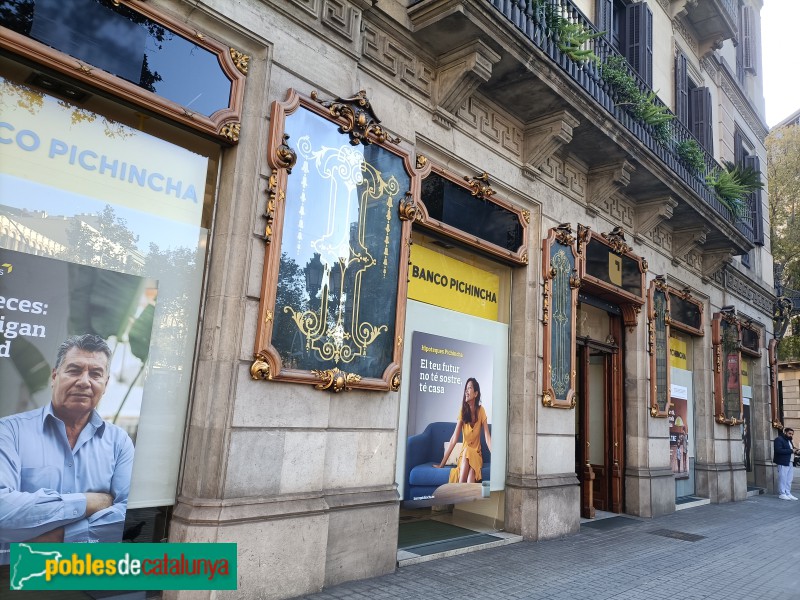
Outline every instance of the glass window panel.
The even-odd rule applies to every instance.
[[[24,35],[99,68],[205,116],[229,106],[231,82],[221,69],[217,56],[206,49],[193,43],[162,25],[124,6],[114,6],[110,0],[0,0],[0,25]]]
[[[742,346],[754,352],[759,352],[760,348],[760,336],[758,332],[746,327],[742,327]]]
[[[575,267],[575,260],[570,247],[555,243],[551,246],[550,255],[550,261],[552,277],[552,305],[550,353],[551,359],[551,386],[557,400],[565,400],[570,390],[571,374],[573,369],[572,342],[574,334],[572,329],[573,317],[573,291],[570,285],[570,278]]]
[[[302,108],[287,118],[286,131],[297,155],[297,163],[288,178],[286,201],[272,340],[286,369],[324,370],[334,366],[368,377],[379,378],[393,359],[395,317],[398,283],[401,227],[396,204],[412,186],[401,158],[378,145],[354,146],[338,130],[338,125]]]
[[[670,300],[670,317],[672,321],[685,325],[694,329],[700,329],[701,325],[701,315],[700,308],[697,304],[685,300],[671,293]]]
[[[662,290],[655,290],[653,294],[655,321],[655,352],[656,402],[660,411],[666,411],[668,406],[670,391],[667,389],[668,361],[669,356],[666,320],[667,300],[666,295]]]
[[[738,326],[724,320],[721,322],[722,340],[723,370],[723,404],[726,417],[733,417],[738,418],[740,413],[740,367],[739,341]]]
[[[517,252],[523,242],[523,229],[517,214],[493,202],[475,197],[466,189],[435,173],[431,173],[422,183],[422,199],[430,217],[510,251]]]
[[[641,272],[638,261],[626,256],[621,256],[613,252],[604,244],[592,239],[586,247],[586,273],[605,283],[618,287],[638,297],[643,296]]]

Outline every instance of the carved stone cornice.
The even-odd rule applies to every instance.
[[[670,196],[665,196],[638,203],[635,208],[635,217],[634,240],[640,244],[658,225],[672,217],[674,208],[678,205],[678,201]]]
[[[572,113],[566,110],[562,110],[542,117],[528,124],[524,131],[524,159],[523,174],[534,179],[539,172],[539,167],[559,149],[572,140],[573,130],[579,123],[578,118]]]
[[[699,226],[701,227],[683,229],[673,232],[673,253],[672,264],[678,266],[687,254],[693,250],[697,250],[705,243],[707,235],[710,231],[706,226]]]
[[[488,81],[491,76],[493,65],[499,61],[501,57],[487,46],[481,40],[475,40],[440,57],[438,62],[441,66],[437,69],[435,95],[436,100],[435,117],[436,122],[448,128],[455,124],[457,111],[482,83]]]
[[[630,183],[630,176],[636,167],[625,159],[616,163],[604,165],[591,169],[588,174],[588,186],[586,198],[586,212],[595,215],[599,213],[598,208],[605,199],[619,192]]]
[[[704,251],[702,254],[702,276],[704,280],[711,278],[725,265],[731,262],[736,251],[732,248],[724,248],[720,249]]]
[[[769,132],[761,116],[757,113],[752,101],[748,98],[735,77],[726,63],[710,59],[703,62],[704,68],[709,69],[705,66],[711,64],[718,75],[719,85],[723,91],[747,124],[762,143]]]

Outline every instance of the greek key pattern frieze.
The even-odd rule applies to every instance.
[[[657,246],[663,248],[666,252],[671,254],[673,245],[672,242],[672,233],[667,229],[661,226],[657,226],[645,235],[645,236]]]
[[[384,71],[392,76],[397,82],[401,82],[411,86],[429,99],[432,93],[432,85],[435,75],[435,71],[433,67],[405,49],[401,44],[370,24],[365,23],[363,29],[362,55],[369,61],[380,67]]]
[[[698,45],[697,41],[680,18],[675,18],[673,21],[673,29],[678,32],[688,45],[691,47],[696,55],[698,52]]]
[[[325,0],[323,7],[321,18],[322,23],[351,42],[354,41],[358,33],[359,25],[361,18],[361,12],[347,3],[336,0]]]
[[[605,209],[604,213],[612,218],[613,222],[621,223],[629,229],[633,229],[633,209],[626,203],[621,201],[615,194],[602,201],[602,205]]]
[[[686,262],[690,268],[697,272],[702,272],[702,257],[700,253],[695,251],[691,251],[684,257]]]
[[[754,287],[744,278],[733,270],[725,269],[725,287],[743,299],[767,314],[771,314],[773,309],[773,299]]]
[[[587,181],[585,174],[576,169],[566,161],[557,156],[552,155],[540,166],[540,170],[545,179],[556,185],[560,191],[564,192],[576,201],[580,201],[585,197]]]
[[[290,4],[291,4],[297,7],[316,18],[319,18],[322,4],[322,0],[288,0]]]
[[[472,96],[468,101],[459,111],[458,115],[463,123],[477,130],[485,137],[509,151],[517,158],[521,158],[523,143],[523,134],[521,129],[495,111],[487,104]]]

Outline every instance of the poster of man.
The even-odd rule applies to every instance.
[[[417,331],[412,336],[408,430],[404,487],[404,507],[411,508],[476,500],[488,495],[491,464],[491,445],[493,354],[489,346]]]
[[[0,381],[0,512],[0,564],[9,563],[9,542],[116,542],[122,540],[134,455],[134,444],[142,386],[141,380],[152,328],[156,286],[152,280],[0,248]]]

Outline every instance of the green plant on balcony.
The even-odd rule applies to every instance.
[[[703,172],[705,168],[705,156],[703,151],[699,144],[693,139],[687,139],[680,142],[676,145],[676,152],[679,158],[686,168],[695,174],[699,174]]]
[[[585,48],[586,43],[602,36],[605,32],[597,32],[583,24],[578,22],[571,22],[560,14],[558,7],[547,0],[529,0],[530,7],[540,15],[540,19],[545,25],[551,38],[555,40],[559,50],[575,63],[582,63],[587,61],[594,62],[600,61],[598,57],[591,48]]]
[[[635,78],[630,74],[626,59],[621,56],[615,55],[610,57],[601,65],[601,77],[611,88],[616,98],[618,106],[624,106],[636,119],[650,127],[655,138],[663,144],[667,144],[671,138],[672,133],[669,123],[674,117],[665,105],[658,103],[657,92],[653,91],[646,93],[641,90]]]
[[[726,205],[735,218],[741,218],[747,215],[749,207],[747,201],[747,197],[758,189],[764,188],[760,177],[760,173],[752,168],[738,165],[725,160],[723,168],[717,168],[706,176],[706,184],[712,188],[722,203]]]

